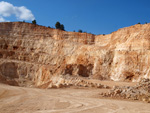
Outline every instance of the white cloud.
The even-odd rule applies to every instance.
[[[6,20],[2,17],[0,17],[0,22],[5,22]]]
[[[9,20],[5,20],[4,18],[0,16],[0,22],[11,22]]]
[[[18,7],[14,6],[11,4],[7,2],[1,1],[0,4],[0,21],[5,21],[4,17],[10,17],[11,15],[15,15],[18,21],[19,20],[34,20],[35,18],[31,11],[25,7],[24,6]]]

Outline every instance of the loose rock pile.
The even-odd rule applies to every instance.
[[[121,86],[115,86],[107,93],[103,93],[101,94],[104,98],[105,97],[120,98],[134,100],[139,100],[144,101],[150,103],[150,79],[142,79],[137,85],[133,86],[125,86],[119,87]]]
[[[80,77],[73,77],[69,75],[61,75],[63,76],[59,76],[59,78],[54,79],[56,80],[53,79],[49,86],[49,88],[60,88],[73,86],[80,87],[85,87],[100,88],[107,88],[105,89],[111,88],[109,86],[100,84],[101,83],[96,83],[92,82],[88,79]]]

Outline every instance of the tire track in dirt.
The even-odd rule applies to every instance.
[[[0,84],[0,95],[4,97],[5,95],[5,98],[0,98],[0,113],[51,113],[97,113],[101,112],[102,113],[113,113],[128,112],[133,113],[137,112],[141,113],[145,112],[150,111],[150,109],[149,104],[140,102],[134,102],[118,100],[106,99],[101,99],[93,97],[93,95],[98,95],[101,90],[102,89],[76,89],[70,88],[56,89],[43,89],[29,88],[17,87],[5,85]]]

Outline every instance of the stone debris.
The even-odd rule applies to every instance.
[[[106,85],[103,85],[99,83],[95,83],[90,81],[90,80],[80,77],[73,77],[69,75],[62,75],[58,77],[57,82],[56,80],[55,83],[53,79],[52,81],[49,85],[48,88],[61,88],[73,86],[80,87],[87,87],[96,88],[100,88],[109,89],[110,87]],[[62,80],[59,80],[60,79]]]
[[[150,79],[142,79],[141,81],[134,86],[113,86],[113,88],[107,93],[101,93],[102,96],[105,97],[119,98],[123,99],[138,100],[144,101],[148,103],[150,103]]]

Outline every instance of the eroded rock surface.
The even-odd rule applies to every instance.
[[[60,77],[68,75],[71,77],[78,77],[78,79],[83,78],[106,80],[123,81],[139,81],[143,78],[150,78],[150,54],[150,24],[138,25],[140,24],[129,27],[120,29],[119,30],[108,35],[96,35],[84,33],[68,32],[45,27],[21,22],[5,22],[0,24],[0,81],[11,84],[12,81],[16,81],[14,85],[27,86],[37,86],[35,87],[47,86],[47,87],[53,84],[56,77],[57,84]]]

